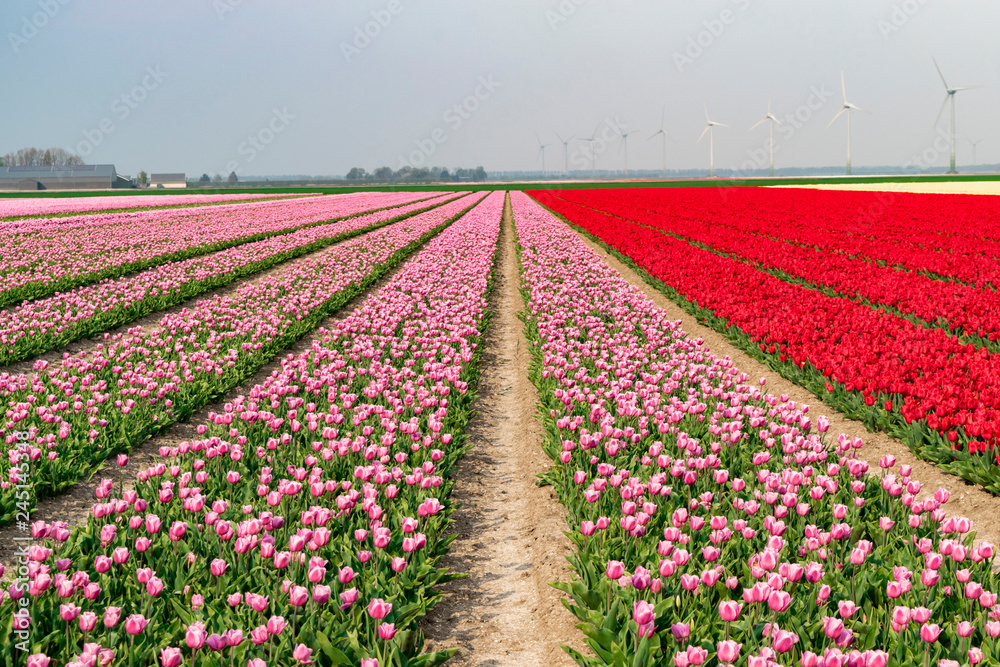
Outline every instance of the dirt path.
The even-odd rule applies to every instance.
[[[782,377],[735,347],[721,334],[703,325],[647,282],[633,269],[607,253],[604,249],[581,234],[581,238],[630,283],[652,298],[655,304],[669,313],[672,319],[681,320],[683,328],[689,336],[702,338],[715,355],[731,357],[737,367],[752,378],[763,377],[767,379],[766,388],[772,395],[786,395],[798,402],[813,406],[813,415],[826,414],[831,422],[830,433],[835,434],[843,433],[864,439],[864,446],[859,450],[859,457],[866,460],[877,470],[877,463],[886,453],[895,456],[898,462],[911,465],[913,469],[913,478],[925,484],[920,498],[932,494],[939,486],[948,489],[952,495],[945,508],[950,515],[965,516],[972,520],[979,538],[996,543],[1000,542],[1000,497],[996,497],[954,475],[948,474],[931,464],[917,459],[904,443],[881,432],[870,433],[862,423],[848,418],[828,406],[812,393]]]
[[[441,565],[470,576],[445,584],[443,599],[422,623],[429,651],[458,646],[461,652],[447,664],[454,667],[520,667],[576,665],[559,646],[564,642],[589,655],[573,617],[560,603],[560,593],[547,584],[552,580],[570,581],[571,573],[564,558],[572,546],[562,533],[567,529],[562,508],[550,487],[536,487],[535,475],[548,469],[550,462],[541,449],[542,428],[536,417],[537,394],[527,375],[530,356],[517,313],[523,309],[509,204],[505,211],[492,307],[496,313],[486,334],[476,415],[467,428],[474,448],[459,464],[453,498],[460,506],[452,529],[459,535]]]

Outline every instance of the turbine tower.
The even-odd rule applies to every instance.
[[[596,152],[594,149],[594,144],[596,141],[597,134],[600,129],[600,124],[599,124],[590,138],[584,138],[583,140],[589,143],[590,147],[592,172],[591,170],[591,180],[595,179],[596,167]]]
[[[846,88],[843,71],[841,72],[843,101],[843,106],[837,113],[827,126],[828,129],[841,114],[847,113],[847,152],[846,175],[851,175],[851,140],[850,136],[851,124],[851,110],[862,111],[862,109],[851,103],[847,100],[846,93]]]
[[[539,145],[539,154],[541,158],[542,162],[542,172],[543,178],[546,174],[545,161],[545,149],[552,144],[543,144],[536,133],[536,139]]]
[[[637,133],[639,130],[635,130],[628,132],[623,132],[620,126],[617,127],[618,131],[621,137],[620,142],[620,151],[624,148],[624,173],[627,178],[628,174],[628,163],[627,140],[629,135]]]
[[[698,143],[699,143],[707,132],[710,137],[710,177],[714,178],[714,127],[717,126],[727,127],[729,126],[720,122],[712,121],[709,116],[706,103],[705,107],[705,111],[707,123],[705,128],[699,138]]]
[[[957,173],[956,168],[956,159],[955,155],[956,135],[955,94],[960,91],[982,87],[980,86],[968,86],[952,88],[949,87],[935,59],[932,60],[945,88],[946,94],[935,123],[936,126],[946,106],[951,101],[950,153],[950,168],[948,173],[953,174]]]
[[[661,122],[660,129],[648,138],[647,141],[651,140],[658,135],[662,135],[662,149],[663,165],[662,174],[663,178],[666,178],[667,166],[667,158],[666,143],[667,137],[673,138],[665,129],[665,104],[661,113]]]
[[[768,101],[767,114],[749,129],[753,129],[765,122],[769,122],[769,141],[770,163],[769,174],[772,178],[774,175],[774,163],[773,159],[774,147],[773,132],[774,122],[781,126],[781,122],[771,111],[771,100],[769,95]]]
[[[972,147],[972,158],[973,166],[977,166],[976,153],[976,146],[984,139],[979,139],[975,141],[968,139],[968,140]]]
[[[564,168],[567,175],[569,174],[568,163],[568,146],[569,142],[573,140],[576,136],[571,136],[564,140],[557,133],[557,137],[564,147]]]

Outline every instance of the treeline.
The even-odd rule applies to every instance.
[[[403,167],[396,171],[386,166],[375,169],[371,174],[363,168],[357,167],[352,168],[345,177],[347,181],[381,183],[408,182],[457,182],[468,181],[479,182],[487,180],[487,173],[481,165],[473,169],[459,168],[452,171],[442,167],[419,168]]]
[[[82,158],[60,148],[39,149],[34,147],[28,147],[2,156],[2,166],[47,166],[84,165]]]

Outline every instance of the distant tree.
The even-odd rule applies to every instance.
[[[487,180],[487,175],[484,168],[482,166],[478,166],[475,170],[472,177],[474,181],[481,182]]]
[[[137,182],[140,187],[145,187],[147,184],[148,176],[145,171],[139,171],[137,177]]]
[[[211,181],[211,179],[207,173],[203,173],[203,175],[199,178],[199,182],[206,183],[212,182]]]
[[[223,180],[222,174],[216,173],[212,178],[212,182],[217,183],[221,183]]]
[[[227,180],[229,184],[235,184],[238,182],[238,178],[234,170],[229,175]]]
[[[362,168],[357,167],[353,167],[346,176],[346,180],[362,180],[366,178],[367,174],[366,170]]]
[[[451,180],[451,176],[447,168],[445,168],[440,171],[439,178],[443,181],[447,181]]]
[[[384,166],[376,169],[373,173],[374,180],[380,182],[389,182],[393,180],[394,172],[389,166]]]

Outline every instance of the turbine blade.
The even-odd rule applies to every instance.
[[[844,74],[843,69],[841,73],[843,100],[844,99],[845,105],[847,101],[846,94],[846,88]]]
[[[933,127],[937,126],[950,98],[950,94],[946,93],[945,97],[935,120]]]
[[[955,92],[966,90],[977,89],[986,87],[983,85],[975,85],[971,86],[958,87],[951,89],[954,93]]]
[[[705,134],[711,129],[711,125],[706,125],[706,126],[700,136],[699,135],[698,144],[702,140]]]
[[[844,106],[855,110],[865,112],[864,110],[857,106],[852,103],[846,102]]]
[[[777,117],[772,114],[768,114],[768,118],[780,125],[782,125],[782,122]]]
[[[762,119],[750,127],[749,129],[755,129],[755,128],[768,120],[769,120],[770,115],[766,116]]]
[[[844,113],[847,111],[847,107],[842,107],[828,124],[826,127],[829,128],[836,120],[838,118]]]
[[[945,88],[948,89],[948,86],[942,72],[935,59],[932,56],[932,60]]]
[[[661,125],[660,129],[662,130],[665,124],[665,107],[666,105],[664,103],[661,113]]]
[[[719,122],[713,122],[713,125],[725,127],[729,127],[729,125]]]
[[[704,108],[707,121],[711,122],[707,108],[707,103],[704,103]]]

